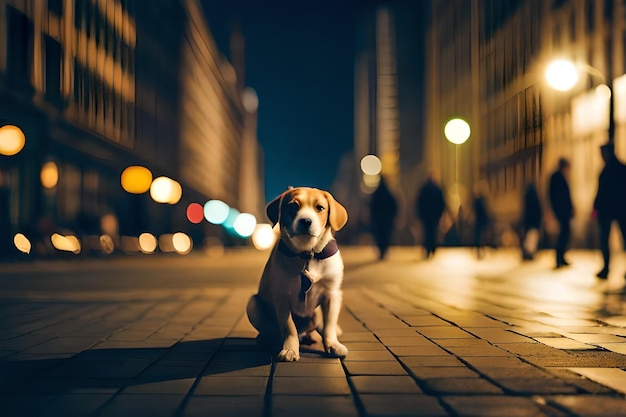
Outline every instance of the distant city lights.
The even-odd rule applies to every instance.
[[[150,233],[143,233],[139,235],[138,241],[140,250],[144,253],[149,254],[154,253],[157,248],[157,240],[155,236]]]
[[[186,212],[187,219],[194,224],[199,224],[204,218],[204,211],[203,206],[197,203],[192,203],[188,205]]]
[[[57,250],[62,251],[71,252],[78,255],[81,251],[81,246],[80,242],[76,236],[72,235],[63,236],[55,232],[51,237],[51,243]]]
[[[40,178],[42,186],[47,189],[51,189],[55,187],[58,183],[59,177],[59,172],[56,163],[52,161],[47,161],[43,166],[40,172]]]
[[[227,216],[227,217],[223,223],[223,226],[227,229],[232,230],[234,229],[234,225],[236,220],[240,214],[240,213],[237,209],[233,208],[229,208],[229,212]]]
[[[18,233],[14,235],[13,241],[15,246],[17,250],[23,253],[28,254],[30,253],[32,247],[31,243],[27,237],[23,234],[22,233]]]
[[[192,241],[190,237],[186,234],[181,232],[177,232],[172,235],[172,244],[175,251],[179,254],[187,254],[191,251],[192,247]]]
[[[274,231],[271,225],[266,223],[261,223],[256,225],[255,229],[252,235],[252,242],[255,248],[259,250],[264,250],[268,249],[274,245],[276,238]]]
[[[159,203],[175,204],[182,198],[182,186],[178,182],[167,177],[162,176],[154,179],[150,187],[150,194],[153,200]]]
[[[361,160],[360,165],[361,169],[364,174],[373,176],[381,173],[382,167],[382,163],[380,159],[376,156],[371,154],[364,156]]]
[[[218,200],[211,200],[206,202],[204,206],[204,215],[207,221],[213,224],[219,225],[224,223],[228,217],[230,208],[227,204],[222,201]]]
[[[240,213],[236,218],[233,224],[233,228],[238,235],[245,238],[251,236],[255,230],[256,224],[256,220],[255,216],[249,213]]]
[[[121,173],[121,185],[124,190],[132,194],[142,194],[146,192],[150,189],[153,179],[151,171],[149,169],[142,166],[129,166]]]
[[[7,125],[0,127],[0,155],[11,156],[15,155],[21,151],[25,145],[25,135],[19,127],[12,125]]]
[[[111,254],[113,253],[115,249],[115,245],[112,237],[106,234],[99,236],[100,247],[105,254]]]
[[[549,86],[559,91],[569,91],[575,86],[579,78],[579,74],[575,64],[569,60],[563,59],[553,60],[547,67],[545,74],[546,80]]]
[[[464,120],[460,118],[453,118],[446,122],[444,129],[444,134],[447,140],[453,144],[460,145],[464,143],[469,139],[471,132],[470,125]]]

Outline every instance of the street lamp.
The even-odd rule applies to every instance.
[[[597,87],[596,92],[606,96],[610,99],[609,118],[608,141],[613,143],[615,129],[614,116],[615,98],[610,85],[602,71],[588,64],[581,63],[577,63],[564,59],[558,59],[551,62],[546,68],[545,77],[549,86],[559,91],[570,91],[578,82],[581,71],[600,79],[601,83]]]
[[[459,209],[461,204],[461,200],[459,180],[459,147],[469,139],[471,132],[471,128],[467,121],[461,118],[455,117],[456,118],[449,119],[444,126],[444,135],[449,142],[455,145],[455,191],[454,196],[455,200],[455,210]]]

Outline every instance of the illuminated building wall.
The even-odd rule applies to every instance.
[[[19,125],[26,134],[26,147],[17,155],[0,159],[0,216],[11,228],[34,227],[45,217],[75,230],[107,213],[115,213],[128,234],[153,227],[159,229],[187,227],[184,206],[189,202],[219,197],[235,207],[239,205],[240,169],[243,161],[241,153],[245,120],[248,116],[236,87],[236,74],[215,47],[201,8],[195,0],[158,0],[152,1],[120,0],[0,0],[0,92],[0,123]],[[156,204],[147,195],[131,196],[122,191],[119,183],[120,173],[127,165],[146,165],[156,176],[165,175],[177,179],[183,186],[183,200],[176,207]],[[43,189],[39,177],[41,168],[46,161],[55,161],[59,171],[58,185],[51,189]],[[249,132],[249,141],[257,142],[255,132]],[[254,162],[257,167],[259,149],[255,149]]]
[[[446,185],[447,144],[443,141],[440,127],[449,113],[462,114],[463,103],[475,103],[464,113],[472,126],[473,160],[468,169],[469,189],[480,179],[488,180],[490,195],[490,207],[498,223],[499,232],[515,227],[520,218],[521,198],[527,183],[535,182],[544,198],[548,232],[555,233],[555,225],[549,214],[546,197],[546,184],[560,156],[570,158],[573,167],[570,182],[576,212],[573,227],[575,245],[594,245],[595,223],[589,219],[601,163],[598,146],[605,141],[608,122],[608,102],[600,103],[588,94],[600,81],[582,73],[584,80],[573,92],[561,93],[552,90],[544,81],[544,69],[551,59],[562,57],[589,64],[603,72],[609,82],[624,73],[624,5],[622,1],[606,0],[519,0],[503,2],[496,0],[473,0],[469,1],[433,2],[433,19],[428,42],[428,84],[431,88],[427,100],[428,139],[433,160],[442,162],[442,175]],[[620,125],[622,118],[618,123],[616,144],[619,155],[624,155],[626,130]],[[471,40],[472,56],[453,60],[453,51],[460,54],[465,47],[457,43],[461,39]],[[473,72],[478,90],[467,90],[468,84],[458,82],[463,78],[460,74]],[[572,110],[580,112],[588,109],[585,118],[571,118]]]

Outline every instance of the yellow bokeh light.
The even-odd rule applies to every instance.
[[[150,187],[150,194],[154,201],[160,203],[176,204],[182,198],[182,186],[177,182],[167,177],[161,177],[155,178]]]
[[[149,233],[142,233],[139,237],[139,246],[140,250],[144,253],[152,253],[156,250],[157,246],[157,240],[155,236]]]
[[[148,191],[152,183],[152,174],[150,170],[142,166],[129,166],[121,173],[121,185],[124,190],[132,194],[142,194]]]
[[[373,176],[381,173],[382,167],[382,162],[377,156],[373,155],[365,155],[361,160],[360,165],[361,169],[364,174]]]
[[[28,254],[30,253],[32,247],[31,243],[27,237],[23,234],[21,233],[17,233],[16,235],[15,233],[13,240],[14,244],[17,249],[18,250],[23,253]]]
[[[25,145],[25,136],[21,129],[16,126],[12,125],[7,125],[0,127],[0,154],[7,156],[12,156],[18,153],[22,150]]]
[[[175,251],[179,254],[187,254],[191,251],[192,247],[192,241],[190,237],[186,234],[181,232],[173,233],[172,240],[172,244]]]
[[[549,86],[559,91],[569,91],[575,86],[579,78],[579,73],[574,63],[568,60],[562,59],[552,61],[547,67],[545,74],[546,80]]]
[[[53,245],[57,250],[71,252],[78,255],[81,251],[81,247],[80,242],[77,237],[72,235],[65,236],[55,233],[51,237],[51,241]]]
[[[115,245],[112,237],[106,234],[99,236],[99,238],[100,246],[103,252],[107,254],[111,254],[113,253],[115,249]]]
[[[459,145],[465,143],[469,139],[471,132],[470,126],[465,120],[458,118],[453,118],[446,123],[444,129],[444,133],[447,140],[454,144]]]
[[[252,235],[252,242],[255,248],[259,250],[264,250],[268,249],[274,245],[276,239],[276,235],[271,225],[266,223],[261,223],[256,225],[255,229]]]
[[[59,172],[56,163],[49,161],[44,164],[41,170],[40,175],[41,184],[42,184],[44,188],[50,189],[54,188],[58,184],[59,176]]]

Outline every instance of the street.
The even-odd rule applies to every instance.
[[[245,304],[254,292],[268,253],[244,249],[231,250],[219,257],[196,253],[186,256],[139,256],[0,264],[0,416],[9,416],[458,416],[626,416],[626,303],[622,294],[624,261],[616,256],[608,283],[594,279],[600,264],[599,252],[570,251],[571,267],[553,271],[553,252],[542,252],[534,262],[521,263],[517,251],[504,249],[489,251],[484,259],[476,260],[469,249],[442,248],[433,259],[425,262],[417,248],[391,248],[390,259],[378,263],[372,247],[342,247],[346,267],[340,339],[351,351],[343,361],[320,354],[320,342],[304,347],[300,363],[273,363],[271,356],[255,347],[255,332],[246,319]]]

